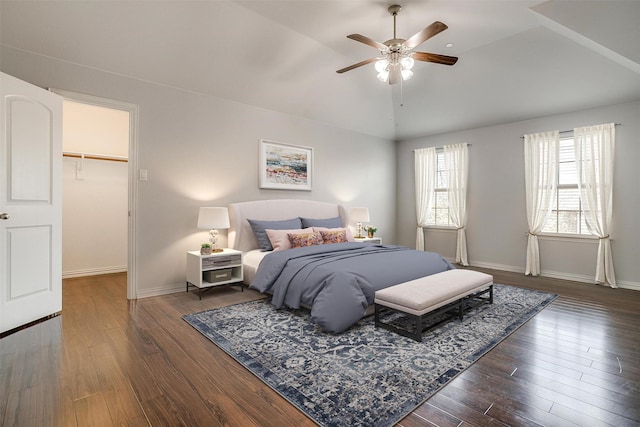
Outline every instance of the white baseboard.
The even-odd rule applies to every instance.
[[[524,268],[511,266],[507,265],[491,263],[476,261],[469,261],[470,266],[473,266],[485,268],[511,272],[524,274]]]
[[[620,288],[640,291],[640,283],[636,282],[624,281],[617,281],[617,284]]]
[[[546,270],[542,270],[540,276],[583,283],[594,284],[594,277],[569,273]],[[474,266],[479,267],[497,270],[524,274],[524,268],[520,267],[498,264],[476,261],[469,261],[470,266]],[[617,280],[617,284],[619,288],[638,290],[640,291],[640,282],[622,281]],[[448,261],[452,262],[454,261],[450,260]]]
[[[588,276],[569,273],[552,271],[546,270],[541,270],[540,276],[546,277],[577,282],[583,283],[594,284],[594,276]]]
[[[62,272],[62,279],[98,275],[118,273],[127,272],[127,265],[117,266],[103,267],[88,269],[65,271]]]
[[[186,292],[186,283],[182,283],[178,284],[142,290],[138,289],[137,294],[137,298],[139,299],[170,294],[180,292]]]

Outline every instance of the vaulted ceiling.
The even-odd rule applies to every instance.
[[[397,0],[249,0],[185,1],[1,1],[0,6],[0,42],[8,48],[23,50],[130,77],[288,113],[358,132],[395,140],[502,123],[640,99],[640,1],[565,1]],[[395,2],[403,6],[398,18],[398,37],[407,38],[438,19],[450,27],[415,49],[460,57],[453,67],[421,62],[415,63],[413,79],[391,86],[378,81],[372,64],[338,75],[335,70],[377,55],[377,50],[344,37],[355,32],[381,42],[393,37],[393,21],[386,8]]]

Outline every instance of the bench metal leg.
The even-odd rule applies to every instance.
[[[416,325],[415,334],[413,338],[418,342],[422,342],[422,333],[423,329],[422,322],[422,316],[415,316],[416,318]]]

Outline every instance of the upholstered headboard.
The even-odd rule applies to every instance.
[[[258,245],[247,219],[268,220],[283,220],[297,217],[318,218],[329,218],[340,216],[343,220],[343,225],[346,224],[346,212],[343,206],[333,203],[306,200],[288,199],[274,199],[234,203],[229,205],[230,228],[228,234],[228,247],[243,251],[257,249]]]

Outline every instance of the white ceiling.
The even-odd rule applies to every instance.
[[[403,6],[398,18],[398,37],[407,38],[438,19],[450,28],[419,46],[416,50],[460,56],[454,67],[418,62],[414,68],[415,76],[402,85],[391,86],[378,82],[371,64],[340,75],[334,71],[378,54],[373,48],[346,38],[346,34],[359,33],[381,42],[393,37],[393,20],[386,10],[393,0],[289,0],[145,1],[0,1],[0,42],[4,45],[111,72],[304,117],[354,131],[395,140],[514,121],[640,99],[640,0],[602,1],[447,0],[443,1],[407,0],[397,2]]]

